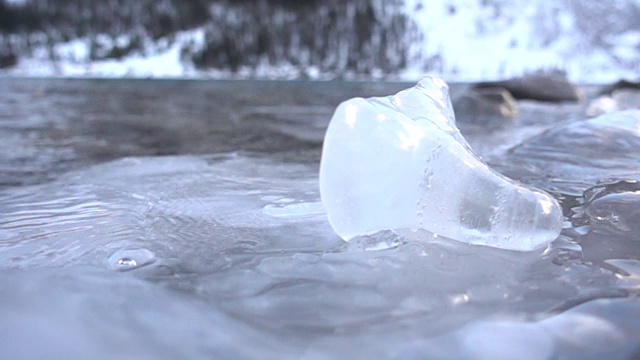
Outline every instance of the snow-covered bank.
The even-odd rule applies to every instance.
[[[15,65],[0,69],[0,74],[15,76],[203,78],[324,79],[384,79],[414,81],[426,74],[438,75],[449,81],[478,81],[512,77],[539,70],[562,70],[571,80],[582,83],[607,83],[623,78],[637,79],[640,73],[640,23],[633,20],[640,15],[640,2],[633,0],[618,0],[607,5],[569,0],[550,3],[543,1],[466,0],[436,1],[407,0],[401,1],[363,0],[345,4],[340,2],[312,3],[305,5],[284,5],[277,1],[263,1],[255,5],[220,1],[211,1],[205,20],[183,19],[177,9],[169,7],[163,11],[182,21],[173,26],[179,30],[163,34],[141,27],[119,32],[106,28],[91,29],[80,35],[63,29],[0,32],[0,57],[7,51],[16,57]],[[14,7],[45,3],[56,4],[56,0],[26,0],[19,3],[4,1]],[[70,19],[68,28],[75,26],[83,20]],[[114,24],[118,24],[120,14],[113,9]],[[70,15],[84,10],[68,10]]]

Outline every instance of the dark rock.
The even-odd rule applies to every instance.
[[[508,118],[512,117],[517,114],[518,108],[517,101],[508,90],[501,88],[472,88],[455,100],[453,105],[457,116],[461,119],[466,119],[476,121],[485,119]]]
[[[528,99],[549,102],[578,101],[583,98],[583,94],[580,88],[576,85],[570,82],[565,76],[557,75],[540,75],[536,74],[502,81],[488,82],[480,82],[473,87],[477,89],[484,88],[502,88],[507,89],[517,100]]]
[[[16,65],[18,60],[16,55],[11,53],[3,54],[5,53],[0,53],[0,69],[2,69],[12,67]]]
[[[599,95],[611,95],[615,92],[619,90],[635,90],[640,91],[640,82],[636,82],[623,79],[615,83],[604,87],[599,93]]]

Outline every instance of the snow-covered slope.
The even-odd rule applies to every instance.
[[[412,42],[410,66],[405,74],[418,75],[426,68],[458,80],[479,80],[513,76],[536,70],[564,70],[574,80],[585,82],[607,82],[622,77],[636,78],[640,72],[640,22],[636,20],[640,16],[639,1],[612,1],[607,3],[572,0],[548,1],[514,0],[464,0],[434,1],[406,0],[405,13],[419,26],[419,40]]]
[[[592,83],[609,82],[623,77],[636,79],[640,70],[640,0],[613,0],[605,3],[576,0],[409,0],[308,1],[301,4],[283,0],[255,1],[204,0],[191,2],[209,11],[205,14],[174,0],[150,1],[111,0],[106,2],[83,1],[73,6],[62,0],[4,0],[6,9],[31,14],[20,17],[34,21],[34,26],[0,26],[0,57],[15,56],[17,61],[4,61],[4,74],[23,76],[175,77],[270,78],[384,78],[413,80],[427,73],[440,75],[451,81],[470,81],[503,78],[538,70],[563,70],[575,81]],[[94,25],[96,16],[107,18],[106,25]]]

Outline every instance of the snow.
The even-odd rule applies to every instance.
[[[440,67],[433,72],[445,77],[450,81],[471,81],[494,80],[516,76],[542,69],[564,69],[571,80],[587,83],[602,83],[614,81],[622,77],[635,78],[639,65],[628,70],[615,65],[615,54],[625,52],[631,59],[638,56],[636,37],[633,32],[620,38],[614,55],[594,48],[589,44],[583,44],[572,14],[562,10],[557,3],[540,5],[536,2],[518,0],[497,5],[496,15],[478,2],[462,1],[444,1],[424,2],[417,0],[407,0],[405,12],[411,16],[419,26],[423,36],[422,43],[414,44],[413,57],[422,60],[415,62],[402,76],[407,79],[414,78],[423,71],[424,61],[436,56],[442,58]],[[456,8],[453,14],[448,11],[452,7]],[[419,2],[423,7],[416,7]]]
[[[86,38],[77,39],[64,43],[56,44],[53,51],[60,61],[52,62],[46,60],[51,56],[45,48],[37,48],[31,57],[20,59],[17,67],[8,71],[9,75],[22,76],[54,76],[77,77],[130,77],[139,78],[158,77],[162,78],[193,77],[203,75],[195,70],[192,64],[187,64],[182,61],[181,54],[183,47],[189,45],[196,49],[203,46],[204,38],[204,31],[202,28],[177,33],[175,41],[170,43],[167,38],[160,39],[156,44],[146,43],[144,53],[136,52],[119,60],[113,59],[90,61],[89,57],[90,40]],[[121,36],[113,40],[107,36],[97,36],[96,41],[108,49],[115,45],[123,47],[130,42],[126,36]],[[213,71],[208,75],[219,76],[219,72]]]

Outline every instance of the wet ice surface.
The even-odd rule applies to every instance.
[[[640,340],[640,304],[636,297],[640,282],[640,252],[637,245],[640,201],[630,153],[614,151],[619,136],[607,136],[609,127],[587,126],[581,136],[587,144],[607,144],[606,167],[591,156],[583,161],[581,146],[571,145],[565,153],[572,154],[579,176],[559,172],[559,178],[546,178],[532,169],[544,168],[545,158],[535,155],[535,139],[512,151],[506,150],[561,120],[582,118],[585,104],[553,106],[525,102],[514,122],[488,128],[464,124],[464,115],[458,115],[459,126],[473,148],[500,169],[552,192],[561,201],[567,220],[562,235],[546,249],[526,254],[457,243],[441,238],[417,241],[386,233],[345,243],[332,231],[319,200],[318,173],[321,139],[334,107],[347,98],[395,93],[407,84],[175,82],[79,82],[3,80],[0,132],[5,149],[2,157],[2,187],[0,191],[0,341],[7,358],[30,357],[91,358],[135,357],[146,358],[498,358],[514,354],[519,358],[633,358]],[[561,148],[567,137],[557,136],[543,144]],[[228,103],[224,110],[209,104]]]
[[[519,161],[526,161],[528,167],[514,168],[521,172],[520,176],[529,182],[536,183],[548,189],[567,194],[578,195],[591,185],[609,178],[637,178],[640,165],[640,110],[627,110],[602,115],[584,121],[563,123],[544,132],[509,150],[504,160],[508,163]]]

